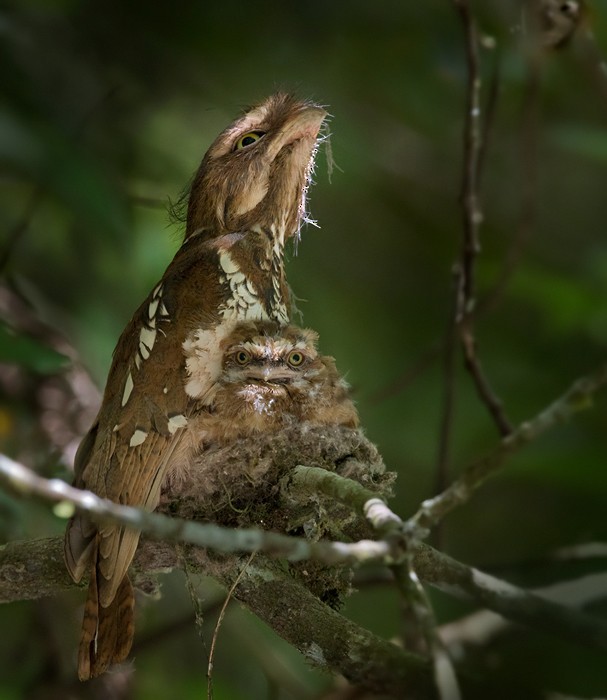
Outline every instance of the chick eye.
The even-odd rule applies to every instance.
[[[234,357],[237,364],[241,366],[245,366],[249,363],[251,359],[251,355],[248,351],[244,350],[240,350],[235,353]]]
[[[258,130],[253,130],[255,131],[248,132],[239,138],[234,146],[233,150],[240,150],[252,145],[264,136],[265,132]]]
[[[295,350],[290,352],[287,358],[288,364],[293,367],[297,367],[301,366],[304,361],[304,354],[299,351]]]

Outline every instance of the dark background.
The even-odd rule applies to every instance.
[[[178,198],[213,138],[244,107],[281,88],[326,105],[331,113],[332,151],[337,166],[329,179],[326,152],[319,153],[309,209],[321,228],[307,227],[287,270],[306,324],[320,332],[322,350],[333,355],[352,386],[365,429],[399,477],[392,507],[405,518],[435,491],[439,425],[444,390],[443,345],[453,305],[453,264],[460,254],[462,228],[459,202],[466,71],[463,29],[451,2],[197,2],[15,1],[0,8],[0,258],[4,286],[30,303],[29,313],[63,334],[102,388],[116,339],[133,311],[164,271],[179,243],[182,228],[169,220],[167,202]],[[601,73],[602,52],[607,55],[607,5],[597,0],[570,44],[556,51],[537,51],[521,3],[494,0],[472,4],[481,32],[494,39],[495,47],[481,50],[484,107],[493,84],[497,91],[483,165],[481,251],[477,266],[479,300],[493,299],[476,320],[479,354],[495,390],[514,424],[533,416],[581,376],[603,362],[607,332],[607,177],[607,73]],[[448,518],[441,532],[441,549],[458,558],[527,585],[543,585],[580,573],[537,564],[557,548],[607,538],[606,401],[600,394],[591,410],[546,435],[519,454],[461,510]],[[73,676],[80,596],[65,600],[0,608],[0,659],[0,699],[64,696]],[[233,608],[219,636],[215,698],[283,697],[311,698],[329,682],[247,613]],[[190,605],[180,573],[163,580],[163,601],[145,606],[137,632],[142,640],[128,697],[203,697],[206,651],[190,623],[151,639],[153,632],[189,613]],[[4,331],[0,343],[4,364],[0,391],[0,448],[45,474],[69,477],[64,458],[41,429],[40,386],[58,367],[38,344],[16,353]],[[478,667],[553,689],[580,695],[607,692],[604,662],[599,655],[537,633],[516,629],[479,652]],[[498,434],[457,356],[450,475],[498,444]],[[358,622],[389,638],[399,633],[398,606],[391,589],[366,585],[345,607]],[[64,523],[42,508],[0,496],[0,537],[21,538],[61,533]],[[439,619],[446,622],[470,610],[442,595],[435,598]],[[512,276],[495,292],[510,255],[516,260]],[[206,581],[197,585],[207,603],[220,593]],[[204,630],[208,648],[214,616]]]

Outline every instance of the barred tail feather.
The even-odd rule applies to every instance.
[[[81,681],[88,680],[102,674],[110,665],[124,661],[130,652],[134,635],[134,592],[128,576],[124,577],[119,586],[115,597],[107,607],[100,606],[99,597],[97,566],[93,565],[90,578],[87,598],[85,604],[78,658],[78,675]]]

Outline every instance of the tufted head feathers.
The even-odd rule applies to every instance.
[[[305,216],[306,193],[313,167],[319,129],[327,114],[323,108],[312,103],[300,101],[286,93],[277,93],[249,110],[220,134],[205,155],[193,182],[188,206],[186,237],[209,231],[212,236],[261,228],[279,237],[280,241],[296,235]]]

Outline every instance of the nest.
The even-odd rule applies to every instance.
[[[366,439],[360,430],[339,426],[312,427],[304,424],[278,433],[263,434],[234,441],[226,446],[214,445],[200,451],[183,479],[168,484],[162,496],[158,511],[191,520],[209,522],[232,528],[261,528],[265,530],[306,537],[315,541],[323,539],[349,541],[373,537],[373,533],[366,521],[349,508],[322,494],[299,493],[293,488],[285,488],[290,473],[298,465],[322,468],[356,481],[383,498],[389,496],[395,475],[387,471],[375,446]],[[288,564],[290,571],[322,600],[337,608],[350,587],[350,573],[342,567],[328,567],[313,561]],[[207,574],[223,579],[221,569],[234,566],[234,557],[207,552],[199,562]]]

